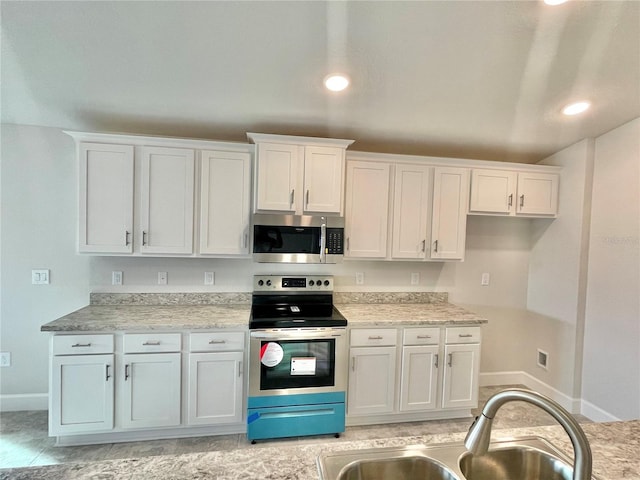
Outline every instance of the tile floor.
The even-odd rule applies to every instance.
[[[0,413],[0,468],[6,468],[47,465],[74,462],[89,462],[103,460],[210,451],[224,451],[242,448],[258,448],[279,443],[302,442],[331,442],[419,435],[426,432],[443,433],[464,432],[470,427],[471,419],[442,420],[356,427],[348,427],[339,440],[329,436],[305,437],[258,442],[253,446],[241,434],[216,436],[69,447],[55,447],[53,438],[47,436],[47,411],[23,411]],[[495,428],[511,428],[523,426],[538,426],[555,424],[554,420],[545,412],[523,402],[514,402],[504,406],[494,421]],[[493,394],[507,386],[499,387],[482,387],[480,393],[480,406]],[[583,416],[576,416],[580,422],[590,421]]]

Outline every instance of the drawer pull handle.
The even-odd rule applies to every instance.
[[[440,367],[439,366],[438,362],[439,358],[438,354],[435,354],[434,357],[434,367],[436,368]]]
[[[126,364],[125,367],[125,380],[126,382],[129,377],[129,364]]]
[[[469,338],[473,337],[473,334],[459,334],[458,336],[461,338]]]
[[[143,343],[143,346],[159,346],[161,342],[159,341],[147,341]]]
[[[111,374],[110,376],[109,371],[110,365],[108,364],[106,364],[106,379],[104,380],[108,381],[111,377]]]
[[[224,340],[213,340],[209,341],[210,346],[211,345],[216,344],[224,344],[227,342]]]
[[[87,343],[83,344],[81,343],[77,343],[72,345],[72,348],[79,347],[90,347],[91,345],[91,343]]]
[[[369,336],[368,339],[371,340],[381,340],[384,338],[381,336]]]
[[[452,358],[453,354],[451,353],[449,354],[448,355],[448,361],[447,363],[450,368],[452,365]]]
[[[428,339],[432,338],[431,335],[418,335],[417,338],[420,339]]]

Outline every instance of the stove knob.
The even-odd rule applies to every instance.
[[[267,280],[266,283],[267,286],[271,286],[272,283],[271,280]]]
[[[310,286],[313,286],[315,284],[314,280],[310,280],[309,283]]]
[[[329,280],[325,280],[324,283],[325,286],[329,286],[330,283]]]
[[[259,280],[258,283],[259,286],[263,286],[264,285],[264,281],[263,280]]]

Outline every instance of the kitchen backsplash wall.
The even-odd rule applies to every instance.
[[[531,241],[530,236],[531,222],[537,220],[489,217],[468,217],[466,258],[464,262],[345,261],[335,265],[256,264],[250,259],[90,257],[91,291],[103,293],[172,292],[251,292],[253,274],[330,274],[335,277],[335,292],[449,292],[449,301],[473,304],[486,304],[522,308],[526,303],[527,275]],[[112,271],[123,271],[123,286],[111,286]],[[204,272],[215,272],[215,285],[204,286]],[[158,272],[168,272],[168,285],[157,285]],[[481,287],[481,273],[490,273],[490,285]],[[364,273],[364,284],[356,285],[356,273]],[[412,273],[419,273],[419,284],[411,285]]]

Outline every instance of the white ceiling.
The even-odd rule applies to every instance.
[[[245,141],[247,131],[356,139],[352,150],[451,156],[529,162],[538,160],[584,138],[595,137],[640,115],[640,1],[573,1],[558,7],[548,7],[540,1],[446,1],[251,2],[247,1],[205,2],[2,2],[1,98],[2,122],[50,126],[78,130],[123,132]],[[340,94],[325,92],[321,83],[325,74],[340,70],[352,76],[352,88]],[[567,101],[591,99],[593,109],[581,118],[563,118],[559,111]]]

